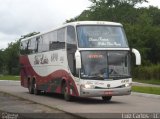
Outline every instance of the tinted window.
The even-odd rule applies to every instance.
[[[36,38],[32,38],[34,39],[30,39],[28,45],[28,53],[31,54],[36,52],[37,47],[37,43]]]
[[[130,58],[129,60],[130,56],[129,53],[126,51],[109,51],[108,54],[108,59],[109,71],[109,75],[111,78],[114,77],[125,77],[130,76],[130,67],[129,69],[130,65]]]
[[[43,40],[41,40],[42,46],[41,44],[42,50],[42,52],[49,51],[49,42],[52,38],[51,34],[50,33],[46,33],[48,34],[42,35],[41,39]]]
[[[43,50],[43,40],[41,36],[36,38],[38,43],[38,52],[42,52]]]
[[[58,49],[57,42],[58,44],[57,39],[57,31],[54,31],[50,33],[49,47],[49,50],[54,50]]]
[[[47,35],[49,35],[48,40],[49,38],[49,50],[53,50],[64,49],[65,47],[65,28],[63,28],[52,32]]]
[[[57,42],[58,40],[57,45],[59,46],[56,46],[60,49],[64,49],[65,47],[65,28],[61,28],[63,29],[59,29],[57,32]]]
[[[66,41],[67,45],[67,53],[68,63],[71,73],[75,76],[79,75],[76,73],[75,62],[75,53],[77,48],[76,41],[75,28],[72,26],[68,26],[67,29],[67,43]]]
[[[69,48],[74,49],[76,48],[76,41],[75,28],[72,26],[68,26],[67,29],[67,49],[71,49]]]
[[[119,79],[126,78],[130,77],[130,55],[128,51],[81,51],[82,58],[82,62],[81,77],[85,79],[97,79],[95,80],[102,79]]]
[[[79,26],[77,27],[77,31],[78,37],[79,47],[84,48],[123,48],[128,47],[127,40],[124,32],[122,28],[123,27],[113,26],[108,26],[96,25],[94,26]]]
[[[28,48],[28,40],[24,41],[22,41],[20,45],[20,53],[23,55],[27,54]]]

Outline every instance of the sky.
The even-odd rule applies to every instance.
[[[71,18],[73,18],[79,15],[83,10],[88,9],[88,8],[91,4],[92,3],[88,0],[0,0],[0,49],[4,49],[7,48],[9,42],[14,42],[22,36],[35,31],[36,32],[44,32],[62,24],[67,20]],[[160,7],[160,0],[149,0],[151,5]],[[145,7],[149,4],[144,4]]]

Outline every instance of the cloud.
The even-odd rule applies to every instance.
[[[46,31],[65,22],[65,20],[72,18],[78,15],[91,4],[88,0],[0,0],[0,41],[4,44],[8,41],[8,42],[13,41],[19,36],[24,35],[33,31],[40,32]],[[0,46],[1,49],[4,46],[6,47],[6,45]]]
[[[0,45],[0,49],[2,48],[6,48],[8,43],[14,41],[22,35],[24,35],[28,33],[36,31],[37,32],[43,32],[48,30],[53,29],[53,27],[63,24],[67,19],[73,18],[77,16],[84,10],[91,5],[91,1],[90,3],[89,0],[0,0],[0,40],[1,44]],[[149,0],[150,4],[157,5],[159,5],[157,0]]]
[[[6,0],[9,1],[2,5],[4,6],[0,9],[1,20],[0,18],[0,23],[2,23],[4,24],[1,24],[0,31],[5,33],[8,34],[20,34],[27,31],[34,30],[41,30],[48,26],[53,25],[57,24],[57,18],[56,13],[49,9],[47,2],[39,2],[39,0],[12,0],[12,3],[10,0]],[[61,19],[60,21],[62,21]],[[54,16],[56,17],[53,17]],[[55,24],[54,23],[55,21]]]
[[[6,48],[8,46],[8,42],[9,43],[16,41],[17,41],[17,40],[19,37],[19,35],[11,35],[5,34],[0,32],[0,42],[1,40],[0,45],[0,49]]]

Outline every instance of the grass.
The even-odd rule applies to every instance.
[[[160,80],[150,79],[152,80],[139,79],[133,79],[134,82],[145,83],[149,84],[153,84],[160,85]]]
[[[160,95],[160,88],[158,87],[150,87],[136,86],[132,86],[132,91],[135,92],[145,93],[154,94]]]
[[[19,76],[9,75],[0,75],[0,80],[15,80],[16,81],[20,80],[20,77]]]

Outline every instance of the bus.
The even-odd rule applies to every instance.
[[[131,53],[135,54],[135,61],[136,65],[141,65],[141,56],[138,50],[133,48],[129,48],[126,36],[122,24],[113,22],[103,21],[80,21],[76,22],[67,23],[55,29],[45,33],[40,34],[21,40],[20,47],[20,64],[21,86],[28,88],[30,94],[34,94],[38,95],[42,92],[56,93],[63,94],[65,100],[68,101],[74,96],[83,97],[102,97],[102,100],[106,101],[110,101],[113,96],[118,96],[127,95],[131,94],[132,77],[131,76]]]

